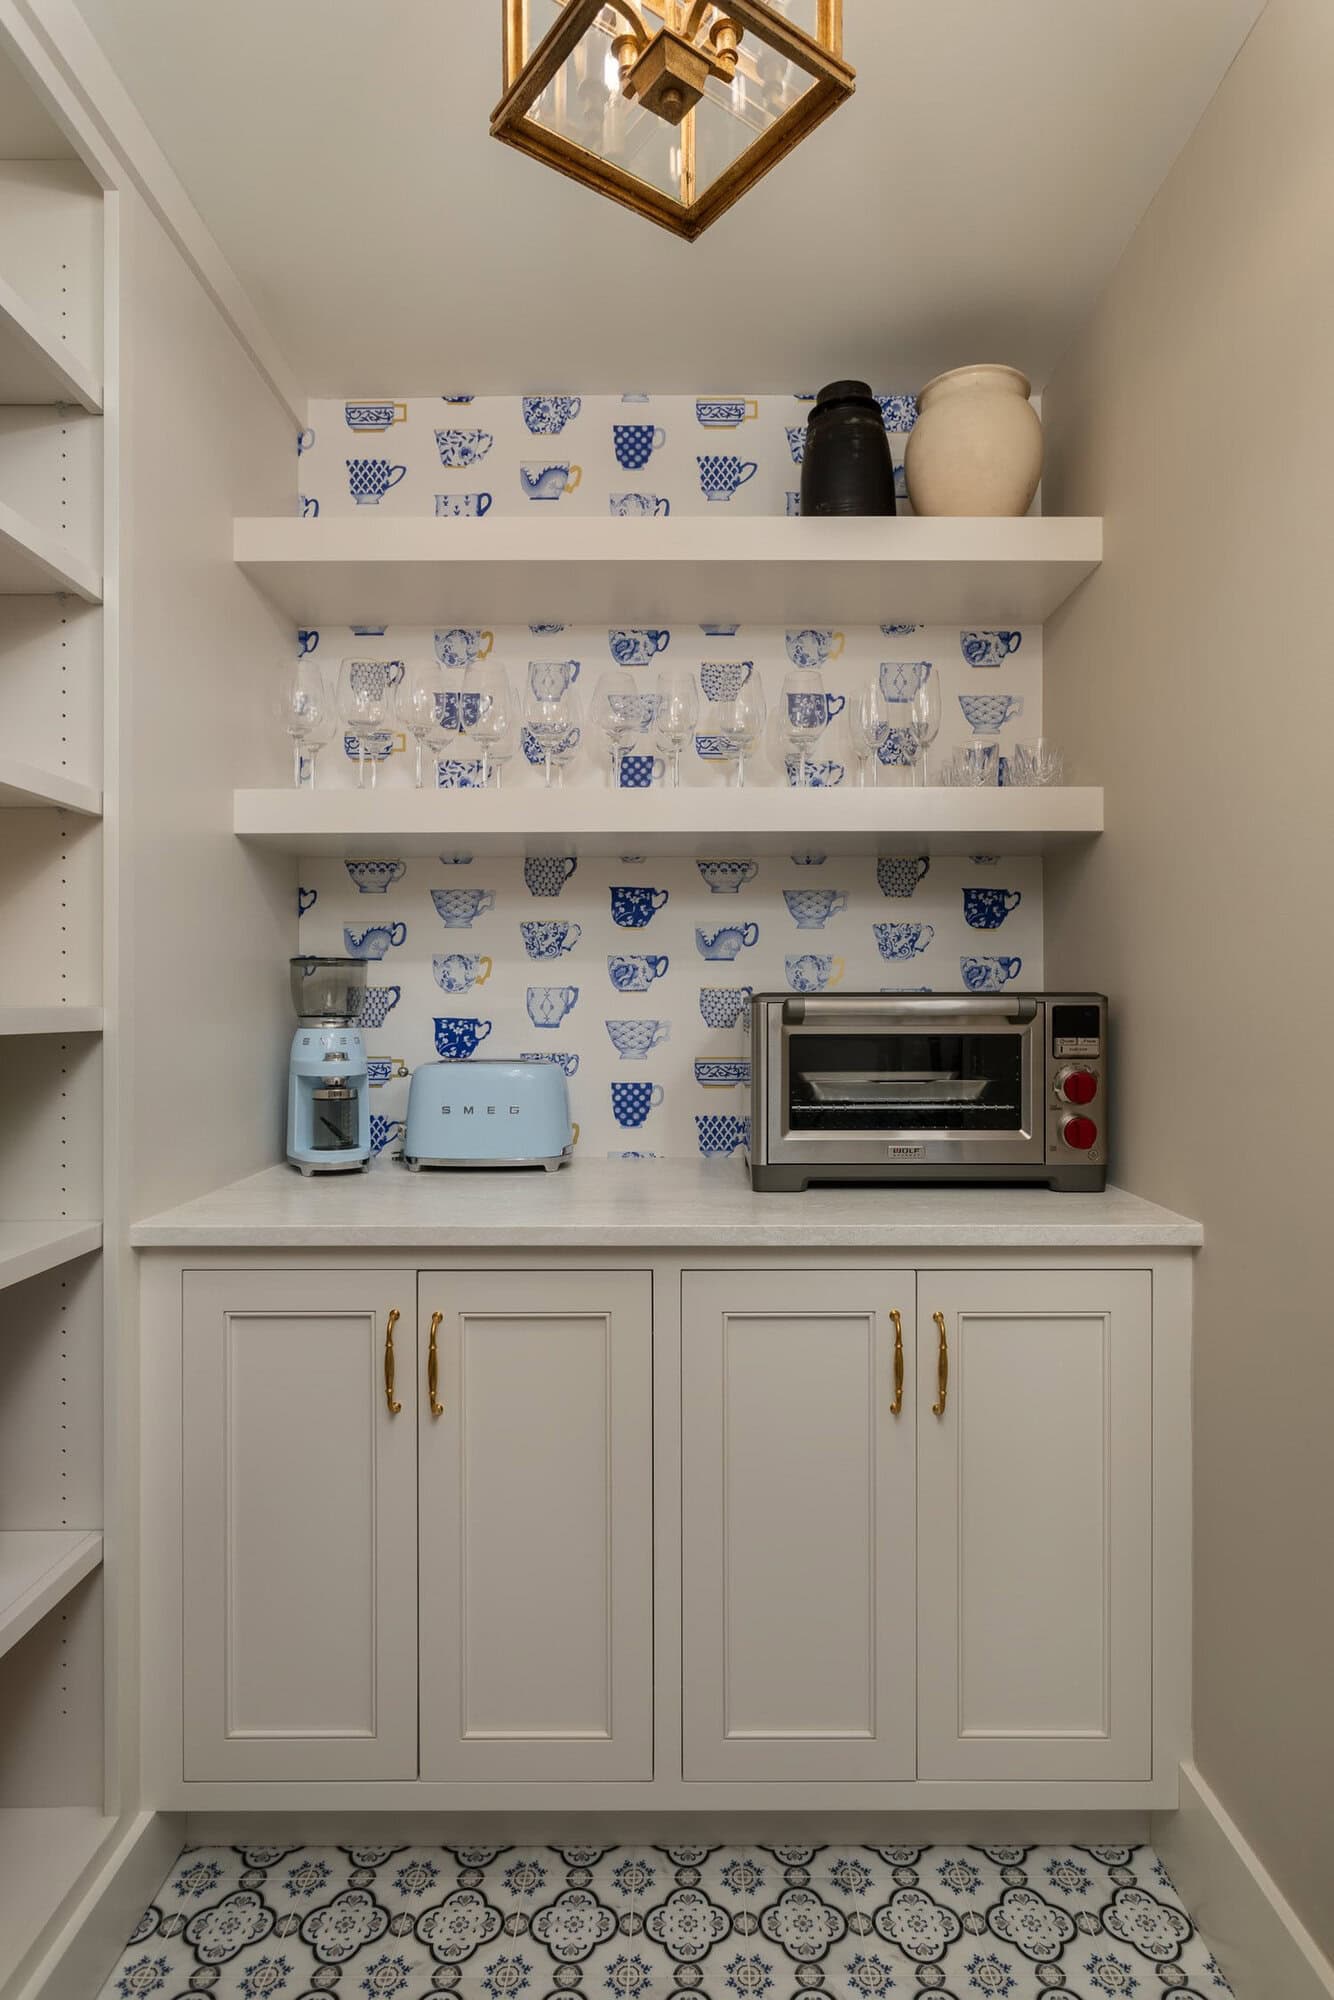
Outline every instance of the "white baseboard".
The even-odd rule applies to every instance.
[[[1153,1843],[1184,1903],[1210,1943],[1239,2000],[1334,2000],[1334,1970],[1235,1824],[1192,1764],[1181,1766],[1180,1808],[1151,1817]]]
[[[167,1875],[184,1842],[184,1816],[143,1811],[125,1818],[96,1870],[14,1995],[14,2000],[94,2000],[120,1955],[138,1920]]]

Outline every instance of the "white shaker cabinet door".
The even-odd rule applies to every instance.
[[[518,1271],[421,1273],[419,1343],[423,1359],[420,1418],[421,1725],[422,1777],[430,1779],[649,1779],[653,1768],[652,1564],[652,1309],[649,1273]]]
[[[924,1779],[1141,1779],[1151,1776],[1151,1280],[1144,1272],[925,1272],[919,1272],[919,1776]]]
[[[183,1329],[184,1773],[187,1779],[415,1778],[417,1771],[415,1272],[274,1271],[185,1274]]]
[[[684,1656],[684,1771],[687,1779],[911,1779],[915,1771],[914,1436],[912,1390],[915,1275],[897,1270],[797,1271],[693,1272],[683,1278],[682,1320]],[[902,1352],[905,1394],[896,1395],[896,1345]]]

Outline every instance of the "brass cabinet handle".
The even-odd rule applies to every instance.
[[[904,1350],[901,1312],[896,1309],[890,1309],[889,1317],[894,1327],[895,1336],[894,1357],[894,1396],[890,1406],[890,1413],[896,1417],[900,1415],[903,1405],[904,1381]]]
[[[402,1405],[395,1397],[395,1370],[394,1329],[400,1317],[399,1309],[390,1309],[386,1322],[384,1360],[384,1377],[386,1402],[389,1414],[394,1417],[401,1412]]]
[[[432,1314],[429,1331],[427,1367],[427,1379],[430,1413],[433,1419],[438,1419],[444,1412],[444,1406],[438,1399],[439,1364],[438,1347],[438,1331],[444,1316],[442,1312],[437,1311]]]
[[[945,1316],[937,1310],[932,1316],[938,1330],[938,1399],[931,1407],[933,1415],[943,1418],[947,1402],[949,1371],[949,1355]]]

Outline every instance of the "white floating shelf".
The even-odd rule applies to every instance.
[[[57,1004],[30,1006],[0,1006],[0,1036],[21,1036],[101,1032],[104,1022],[103,1010],[99,1007]]]
[[[102,1225],[98,1222],[76,1221],[57,1219],[0,1221],[0,1288],[8,1287],[57,1268],[77,1258],[98,1250],[102,1242]]]
[[[0,1656],[9,1651],[25,1634],[102,1561],[102,1533],[85,1531],[0,1531]]]
[[[1103,825],[1102,788],[840,788],[801,790],[755,786],[745,789],[686,788],[615,792],[592,787],[553,791],[531,786],[498,791],[263,789],[234,793],[234,830],[239,836],[297,855],[390,858],[453,851],[488,853],[552,851],[588,854],[765,854],[812,848],[828,851],[1038,853],[1101,833]]]
[[[59,336],[42,322],[29,305],[4,279],[0,277],[0,405],[76,405],[93,414],[101,414],[102,398],[100,383]]]
[[[100,817],[102,812],[102,795],[99,789],[68,778],[63,774],[28,765],[0,753],[0,810],[55,807],[92,817]]]
[[[838,625],[898,620],[1013,625],[1043,621],[1102,560],[1101,518],[802,519],[735,517],[715,508],[710,516],[648,521],[614,518],[442,520],[374,514],[338,519],[252,518],[234,522],[234,559],[298,625],[369,623],[466,624],[544,620],[589,623],[720,621]]]
[[[29,522],[14,510],[0,502],[0,595],[38,595],[71,594],[91,603],[101,603],[102,587],[100,574],[74,553],[59,537]]]
[[[68,1894],[88,1872],[117,1827],[117,1821],[92,1806],[13,1807],[0,1810],[0,1988],[4,1987],[22,1959],[44,1930]]]

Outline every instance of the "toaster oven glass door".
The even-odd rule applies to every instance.
[[[885,1159],[888,1144],[900,1158],[961,1164],[1040,1162],[1044,1145],[1041,1109],[1035,1098],[1035,1081],[1042,1073],[1038,1018],[981,1020],[946,1016],[919,1021],[862,1017],[839,1025],[789,1026],[782,1035],[782,1153],[826,1160],[834,1153],[853,1161]]]

